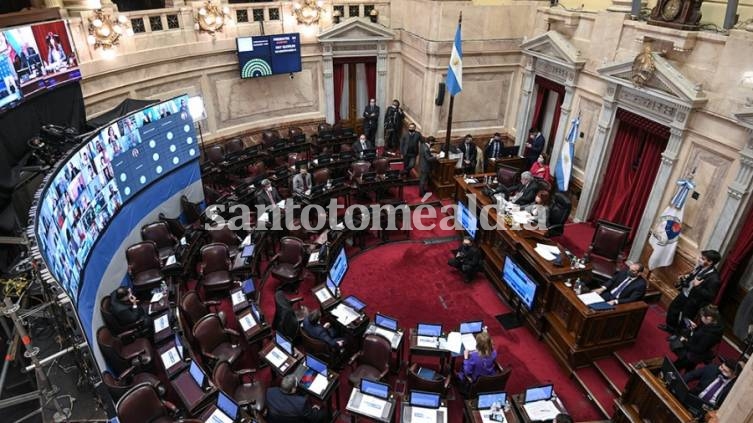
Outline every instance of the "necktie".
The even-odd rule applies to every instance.
[[[634,278],[628,277],[624,280],[624,281],[610,292],[613,298],[618,298],[621,293],[625,288],[633,279]]]
[[[267,193],[268,197],[270,201],[270,204],[273,205],[276,203],[274,200],[271,190],[268,190]]]
[[[716,378],[716,380],[709,385],[703,392],[701,395],[701,399],[707,402],[711,402],[711,401],[715,396],[719,390],[723,385],[724,382],[721,375]]]
[[[304,191],[308,190],[308,185],[307,176],[303,176],[303,187]]]

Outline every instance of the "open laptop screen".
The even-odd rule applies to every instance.
[[[362,311],[366,306],[366,304],[364,303],[356,297],[351,295],[347,297],[343,300],[347,305],[353,309],[358,312]]]
[[[242,289],[244,293],[244,294],[248,295],[253,293],[254,291],[255,293],[255,286],[254,282],[252,278],[248,278],[243,282]]]
[[[426,392],[420,391],[414,391],[412,390],[410,394],[410,405],[412,406],[430,408],[439,408],[441,399],[439,394],[435,393]]]
[[[238,406],[233,400],[228,397],[221,391],[218,396],[217,403],[217,407],[229,417],[234,420],[236,420],[238,413]]]
[[[398,327],[398,321],[395,319],[379,313],[376,313],[375,318],[375,324],[383,328],[393,331],[397,331]]]
[[[197,384],[199,386],[203,388],[205,381],[205,377],[206,377],[204,373],[194,360],[189,367],[189,372],[191,376]]]
[[[502,407],[506,404],[507,400],[507,394],[504,392],[492,392],[490,393],[479,394],[477,408],[481,410],[491,409],[493,405],[497,404],[498,406]]]
[[[317,359],[314,356],[306,354],[306,366],[309,368],[326,377],[328,374],[327,364]]]
[[[468,322],[461,322],[459,330],[461,334],[472,333],[478,333],[482,331],[483,327],[483,321],[472,321]]]
[[[285,352],[289,355],[293,355],[292,343],[286,338],[282,335],[278,333],[275,333],[275,343]]]
[[[254,252],[255,246],[254,244],[251,244],[244,247],[243,246],[243,250],[241,254],[243,258],[246,258],[252,256]]]
[[[435,324],[419,323],[417,328],[417,332],[419,336],[424,336],[437,337],[441,336],[442,330],[442,324]]]
[[[384,399],[387,399],[389,392],[389,386],[383,383],[377,382],[365,378],[361,379],[360,390],[362,393]]]
[[[525,390],[524,397],[524,402],[526,403],[538,401],[543,400],[547,400],[551,399],[553,392],[553,385],[545,385],[529,388]]]

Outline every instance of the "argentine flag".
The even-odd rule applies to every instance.
[[[447,88],[451,96],[457,95],[462,89],[462,53],[461,30],[461,25],[458,24],[453,45],[446,81]]]
[[[559,191],[565,192],[568,190],[572,169],[572,159],[574,155],[574,145],[579,133],[579,128],[580,120],[577,116],[572,122],[571,126],[561,152],[559,159],[556,164],[555,174],[558,184]]]

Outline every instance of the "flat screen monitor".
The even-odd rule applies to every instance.
[[[329,279],[333,282],[335,286],[339,287],[348,269],[348,260],[344,246],[339,252],[332,264],[332,265],[328,274]]]
[[[389,385],[364,378],[362,378],[359,389],[362,393],[384,399],[387,399],[389,392]]]
[[[217,407],[230,418],[233,420],[236,420],[238,413],[238,406],[236,402],[220,391],[218,395],[217,403]]]
[[[483,329],[483,321],[470,321],[468,322],[462,322],[460,325],[459,331],[461,334],[472,333],[480,333]]]
[[[380,313],[376,313],[375,317],[375,321],[374,321],[376,325],[389,330],[393,331],[397,331],[398,327],[398,321],[393,318]]]
[[[279,333],[275,333],[275,342],[277,346],[278,346],[285,352],[289,355],[293,356],[293,351],[292,344],[287,338]]]
[[[203,388],[206,380],[206,376],[204,373],[195,361],[192,361],[189,370],[191,376],[197,384],[199,386]]]
[[[300,39],[300,34],[296,33],[242,37],[236,38],[237,52],[239,60],[241,78],[246,79],[298,72],[302,70]]]
[[[538,401],[547,400],[551,399],[553,394],[553,385],[549,384],[550,385],[545,385],[529,388],[524,392],[524,402],[527,403]]]
[[[528,310],[532,311],[537,291],[537,285],[527,272],[525,272],[510,256],[506,256],[502,272],[502,278],[521,301]]]
[[[344,303],[357,312],[361,312],[366,306],[366,304],[362,301],[356,297],[351,295],[351,296],[346,297],[343,301]]]
[[[478,221],[476,216],[462,201],[458,201],[457,212],[457,220],[465,231],[470,237],[475,239],[476,234],[478,226]]]
[[[327,364],[322,361],[307,353],[306,358],[306,366],[309,368],[326,377],[328,374]]]
[[[477,408],[480,410],[485,410],[490,409],[494,406],[501,408],[506,404],[507,400],[507,394],[504,392],[492,392],[488,393],[483,393],[479,394],[478,399]]]
[[[441,399],[440,394],[436,393],[413,390],[411,390],[410,395],[410,404],[411,406],[427,408],[438,408],[441,404]]]
[[[255,247],[255,244],[251,244],[244,247],[241,254],[243,258],[247,258],[253,255]]]
[[[439,337],[442,333],[442,325],[440,324],[418,323],[417,328],[417,334],[420,336]]]
[[[252,278],[248,278],[243,282],[242,287],[244,294],[249,295],[255,292],[255,286],[254,282]]]

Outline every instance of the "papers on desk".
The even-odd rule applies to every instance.
[[[543,258],[548,261],[551,261],[557,258],[560,253],[559,247],[555,245],[550,245],[538,243],[537,244],[534,250]]]
[[[313,393],[317,395],[321,395],[328,385],[328,378],[318,373],[317,373],[314,379],[310,385],[306,389]]]
[[[169,326],[169,319],[167,314],[164,314],[158,318],[154,320],[153,325],[154,323],[154,332],[155,334],[160,332],[165,329]]]
[[[513,223],[521,224],[526,224],[530,222],[534,218],[531,214],[526,211],[513,211],[511,214],[512,219]]]
[[[553,401],[549,400],[537,401],[524,404],[524,409],[532,421],[545,421],[554,419],[560,412]]]
[[[360,314],[356,312],[352,309],[341,303],[336,306],[331,312],[332,315],[335,316],[339,323],[346,326],[359,318]]]
[[[447,335],[447,339],[445,345],[445,349],[449,350],[452,354],[459,355],[462,353],[463,344],[462,339],[462,335],[458,332],[451,332]]]
[[[226,415],[223,411],[218,408],[206,419],[205,423],[233,423],[233,420]]]
[[[274,366],[280,368],[282,364],[284,364],[287,359],[287,355],[283,352],[276,346],[264,357]]]
[[[180,356],[176,348],[177,347],[173,347],[161,354],[161,358],[165,369],[169,369],[180,361]]]
[[[411,406],[411,416],[410,423],[437,423],[438,411],[439,410],[420,407]]]
[[[314,251],[316,252],[312,252],[309,257],[308,263],[313,263],[318,261],[319,257],[319,251]]]
[[[475,351],[476,349],[476,343],[475,334],[471,333],[467,333],[461,335],[462,344],[465,350],[470,351]]]
[[[358,408],[358,412],[377,418],[381,418],[383,414],[384,410],[388,403],[384,400],[368,395],[363,395],[363,398],[359,407]]]
[[[242,290],[238,290],[233,292],[232,291],[231,298],[233,307],[244,303],[246,300]]]
[[[497,412],[493,412],[488,410],[483,410],[485,411],[479,411],[480,416],[481,414],[482,422],[485,423],[498,423],[500,422],[505,423],[506,419],[501,411]],[[499,415],[501,418],[501,420],[493,420],[491,419],[491,415],[496,413],[498,417]]]
[[[604,302],[604,299],[598,294],[594,292],[591,292],[583,294],[577,296],[585,305],[589,305],[600,302]]]
[[[160,301],[163,297],[163,293],[161,291],[159,292],[154,293],[150,300],[150,303],[156,303]]]
[[[241,318],[239,322],[244,332],[248,331],[257,325],[257,323],[254,318],[253,319],[252,313],[248,313]]]
[[[276,207],[280,208],[284,208],[285,206],[285,200],[282,200],[277,203],[276,202]]]
[[[180,245],[184,245],[183,246],[187,245],[187,241],[185,237],[185,236],[180,239]]]
[[[392,349],[396,349],[399,345],[400,340],[401,338],[401,334],[397,332],[392,331],[376,326],[375,325],[374,333],[384,337],[385,338],[390,341],[391,347]]]
[[[328,300],[332,298],[332,296],[330,292],[327,288],[322,288],[315,292],[315,295],[317,299],[320,303],[323,303]]]
[[[416,344],[420,347],[435,348],[439,348],[439,341],[437,337],[425,336],[417,336]]]
[[[474,178],[465,178],[464,181],[469,184],[477,184],[478,182],[478,180]]]

